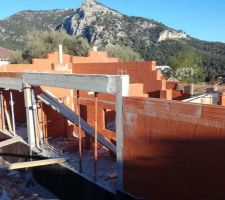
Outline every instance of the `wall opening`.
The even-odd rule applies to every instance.
[[[103,109],[104,119],[104,128],[111,131],[115,132],[116,130],[115,120],[116,118],[116,114],[115,110],[107,109]]]

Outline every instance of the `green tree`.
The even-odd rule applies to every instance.
[[[111,45],[107,45],[105,49],[110,57],[114,57],[118,58],[122,61],[138,61],[143,60],[140,55],[140,54],[136,52],[132,49],[128,47],[116,45],[109,44]]]
[[[188,51],[189,50],[179,53],[171,58],[169,62],[169,64],[171,68],[171,76],[183,82],[194,83],[200,82],[204,80],[204,72],[202,67],[200,67],[201,63],[202,63],[201,56],[198,54],[192,51]]]
[[[42,31],[32,30],[27,36],[27,41],[25,45],[25,49],[23,53],[23,56],[25,59],[30,61],[33,58],[41,58],[46,57],[48,53],[52,52],[57,51],[59,43],[63,45],[63,51],[68,54],[73,55],[83,56],[87,54],[88,50],[90,47],[87,41],[83,38],[75,36],[69,36],[66,32],[62,31]]]
[[[87,40],[81,37],[77,37],[73,36],[74,37],[68,36],[64,39],[64,40],[62,44],[63,44],[65,53],[66,53],[70,55],[83,56],[87,55],[87,51],[91,48],[90,47],[88,43]]]
[[[20,51],[16,51],[10,58],[10,63],[13,64],[20,64],[24,62],[22,55],[22,52]]]

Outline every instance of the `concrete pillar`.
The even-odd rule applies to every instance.
[[[31,149],[35,147],[35,131],[33,113],[32,96],[31,90],[30,86],[28,86],[26,85],[24,89],[24,93],[25,107],[26,111],[27,125],[28,142],[31,148]]]
[[[192,83],[190,87],[190,95],[193,96],[194,94],[194,84]]]
[[[60,65],[63,64],[63,51],[61,43],[59,46],[58,59]]]
[[[122,98],[123,94],[122,89],[122,79],[118,78],[116,88],[117,88],[116,97],[116,143],[117,161],[117,189],[119,190],[123,190],[124,183],[123,182],[123,154],[124,138],[123,129],[122,104]]]
[[[93,46],[93,51],[96,52],[98,51],[98,47],[97,46]]]

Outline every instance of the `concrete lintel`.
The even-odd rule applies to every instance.
[[[1,77],[0,80],[0,88],[15,90],[22,90],[23,88],[23,84],[22,79],[14,78]]]
[[[118,78],[122,78],[124,85],[124,93],[125,97],[128,93],[129,83],[129,76],[127,75],[105,75],[73,74],[62,74],[40,73],[24,73],[23,76],[23,81],[29,84],[29,85],[42,86],[57,87],[61,88],[76,89],[86,91],[90,91],[99,92],[103,93],[116,94],[116,87]]]

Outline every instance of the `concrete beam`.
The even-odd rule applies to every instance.
[[[123,88],[122,92],[123,96],[127,96],[128,94],[129,82],[129,76],[127,75],[121,75],[123,76],[115,75],[104,75],[72,74],[61,74],[41,73],[24,73],[23,76],[23,81],[30,85],[37,86],[45,86],[63,88],[72,89],[76,89],[86,91],[91,91],[103,93],[116,94],[116,90],[117,80],[118,77],[121,77],[123,84]]]
[[[0,80],[0,88],[15,90],[22,90],[23,88],[23,84],[22,79],[14,78],[1,77]]]

